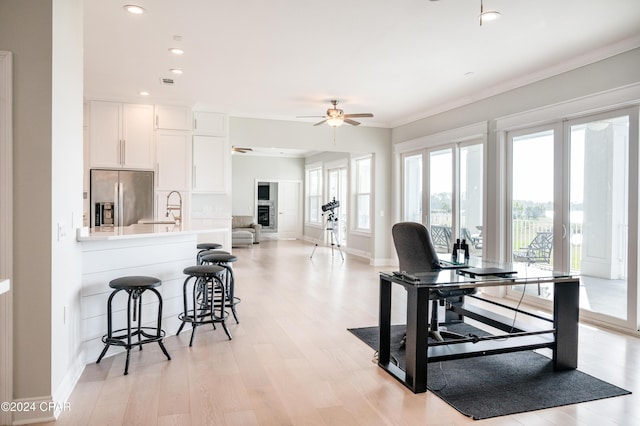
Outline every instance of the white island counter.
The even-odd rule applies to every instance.
[[[78,230],[76,239],[81,243],[82,251],[81,335],[85,363],[95,362],[103,347],[101,338],[107,329],[107,300],[112,291],[108,282],[118,277],[142,275],[158,277],[163,283],[158,289],[163,297],[163,328],[169,336],[175,334],[180,323],[177,317],[182,310],[182,287],[184,279],[183,269],[196,264],[197,242],[218,242],[229,248],[227,241],[230,234],[230,227],[197,229],[169,224],[138,224],[129,226]],[[114,328],[122,328],[126,322],[126,297],[118,295],[114,300]],[[143,298],[143,307],[142,312],[143,324],[153,322],[158,303],[153,303],[153,298]],[[108,355],[118,353],[118,349],[110,348]]]

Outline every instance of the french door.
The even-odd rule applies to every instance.
[[[402,174],[403,178],[402,195],[402,217],[404,221],[411,221],[425,224],[430,230],[433,243],[438,253],[450,253],[454,242],[459,238],[467,240],[472,256],[481,257],[483,244],[482,231],[484,198],[483,187],[483,160],[484,144],[476,142],[451,143],[445,146],[402,154]]]
[[[340,203],[340,207],[336,208],[335,213],[337,220],[335,228],[338,241],[341,246],[347,246],[347,216],[348,208],[347,204],[348,200],[347,187],[347,166],[340,166],[342,167],[331,168],[327,170],[328,194],[328,200],[331,201],[334,199]]]
[[[638,154],[637,141],[638,109],[631,109],[568,120],[549,127],[509,133],[508,140],[510,163],[510,238],[511,259],[531,267],[579,274],[581,278],[580,307],[583,314],[591,318],[632,328],[637,328],[637,287],[636,283],[637,261],[630,261],[629,253],[637,253]],[[546,300],[552,299],[552,288],[542,285],[526,289],[526,296]],[[631,143],[631,130],[635,129],[635,143]],[[512,290],[516,294],[521,294],[522,288]]]

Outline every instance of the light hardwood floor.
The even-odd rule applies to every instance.
[[[349,332],[346,328],[376,325],[378,314],[378,271],[390,269],[369,266],[363,259],[346,254],[344,262],[328,247],[319,247],[310,260],[313,245],[299,241],[265,241],[255,247],[235,249],[236,294],[243,299],[238,308],[240,324],[228,321],[233,340],[229,342],[221,328],[200,327],[197,331],[194,346],[188,348],[190,332],[167,338],[165,344],[173,359],[168,362],[157,345],[147,345],[144,351],[132,351],[129,375],[123,377],[124,355],[119,354],[87,366],[69,401],[70,410],[62,413],[55,425],[440,425],[640,425],[640,394],[479,421],[466,418],[430,392],[417,395],[411,393],[372,362],[373,351]],[[580,326],[579,369],[634,392],[640,391],[640,339],[587,326]],[[394,322],[402,322],[402,302],[394,307]],[[395,300],[402,300],[402,294],[394,294]]]

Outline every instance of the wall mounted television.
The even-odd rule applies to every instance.
[[[264,185],[258,185],[258,200],[262,201],[266,201],[270,200],[270,188],[268,184]]]

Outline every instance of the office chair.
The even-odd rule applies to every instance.
[[[400,222],[392,226],[392,234],[399,261],[399,269],[401,273],[414,273],[431,271],[440,269],[439,261],[429,233],[426,227],[420,223],[410,222]],[[438,302],[450,297],[457,297],[474,293],[476,289],[457,289],[452,291],[440,290],[430,293],[432,308],[429,329],[429,336],[438,341],[444,341],[444,338],[464,338],[465,336],[452,332],[440,329],[438,323]]]

